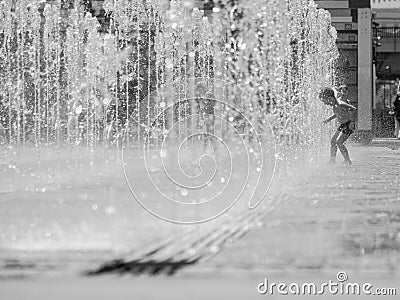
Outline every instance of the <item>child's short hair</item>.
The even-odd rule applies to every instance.
[[[336,95],[335,90],[329,87],[325,87],[320,91],[319,96],[319,98],[324,99],[329,97],[333,97],[336,98]]]

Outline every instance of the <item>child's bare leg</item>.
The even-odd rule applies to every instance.
[[[396,116],[395,118],[395,136],[396,138],[400,138],[400,121]]]
[[[351,159],[350,159],[348,151],[345,145],[344,144],[349,137],[350,136],[342,132],[338,138],[337,141],[337,145],[341,153],[344,158],[345,162],[351,163]]]
[[[341,133],[340,131],[336,131],[331,140],[331,148],[330,161],[333,162],[335,161],[336,157],[336,155],[338,147],[337,143],[338,139],[338,138]]]

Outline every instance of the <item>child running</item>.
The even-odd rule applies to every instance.
[[[337,98],[333,89],[328,87],[324,87],[320,92],[319,97],[324,104],[333,107],[333,115],[322,122],[325,124],[335,119],[337,119],[340,125],[334,134],[331,140],[331,148],[330,159],[329,163],[335,163],[337,151],[338,147],[344,159],[344,163],[350,165],[352,164],[347,148],[344,144],[349,137],[353,133],[353,129],[351,128],[352,118],[353,113],[356,109],[355,107]]]

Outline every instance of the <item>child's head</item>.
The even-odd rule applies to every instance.
[[[319,96],[320,99],[324,104],[332,106],[336,104],[337,100],[335,91],[331,88],[329,87],[325,87],[320,91]]]

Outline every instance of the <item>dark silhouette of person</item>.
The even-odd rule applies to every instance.
[[[393,103],[393,108],[395,123],[395,137],[398,139],[400,139],[400,90],[397,94],[395,99]]]

